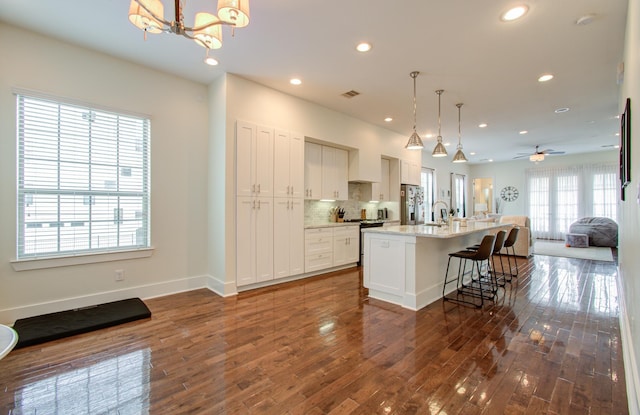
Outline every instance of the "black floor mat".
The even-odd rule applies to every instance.
[[[136,320],[151,317],[151,312],[140,298],[133,298],[124,300],[77,309],[54,313],[17,320],[13,327],[19,337],[16,348],[24,347],[104,328]]]

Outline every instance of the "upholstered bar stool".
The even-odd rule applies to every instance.
[[[490,277],[482,272],[483,268],[490,270],[489,258],[492,254],[496,238],[496,235],[485,235],[477,250],[464,250],[451,253],[450,252],[443,287],[443,300],[464,304],[468,304],[480,308],[484,305],[484,300],[493,300],[495,297],[495,290]],[[458,271],[457,275],[449,277],[449,271],[452,258],[459,258]],[[456,298],[451,298],[446,296],[447,285],[456,283]],[[464,298],[468,296],[479,299],[480,303]],[[471,262],[471,269],[467,273],[467,262]]]
[[[511,279],[518,276],[518,268],[516,255],[514,246],[516,242],[520,228],[518,226],[514,226],[510,231],[504,243],[504,250],[507,258],[508,264],[508,273],[504,274],[506,281],[511,281]],[[514,265],[511,264],[511,259],[513,259]],[[513,269],[515,265],[515,274]],[[511,253],[509,250],[510,247]]]

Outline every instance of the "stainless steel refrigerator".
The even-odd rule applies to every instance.
[[[425,220],[423,207],[424,197],[422,186],[402,184],[401,187],[401,201],[400,205],[401,215],[401,225],[412,225],[423,224]]]

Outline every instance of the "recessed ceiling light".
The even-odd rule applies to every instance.
[[[427,133],[426,135],[425,133],[425,138],[432,138],[433,136],[433,134]]]
[[[472,156],[476,155],[476,152],[470,152],[469,154]]]
[[[486,123],[482,123],[477,126],[480,128],[485,128],[489,125]]]
[[[450,142],[447,142],[443,144],[448,147],[448,145],[449,147],[451,143]]]
[[[367,52],[371,50],[372,49],[372,45],[371,44],[366,42],[361,42],[363,43],[359,43],[356,47],[356,50],[360,52]]]
[[[519,132],[520,135],[524,135],[528,133],[528,132],[527,130],[523,130]]]
[[[495,161],[492,159],[487,160],[490,162],[491,162]]]
[[[208,64],[206,65],[215,66],[219,64],[219,63],[215,58],[208,56],[206,56],[204,60],[204,63]]]
[[[615,136],[620,136],[620,134],[621,133],[617,132],[616,131]]]
[[[555,113],[561,113],[568,112],[570,109],[566,107],[562,108],[559,108],[555,110]]]
[[[292,78],[291,80],[290,78],[290,84],[295,85],[301,85],[302,81],[300,79],[296,78]]]
[[[554,76],[551,74],[543,74],[538,78],[538,82],[546,82],[552,79],[553,79]]]
[[[501,20],[504,21],[511,21],[516,20],[520,18],[526,14],[528,10],[528,6],[524,5],[520,5],[512,8],[508,10],[501,15]]]
[[[383,120],[386,122],[390,122],[394,119],[391,117],[387,117]]]

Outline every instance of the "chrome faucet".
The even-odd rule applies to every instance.
[[[433,203],[432,208],[435,216],[436,212],[436,206],[440,204],[444,205],[448,215],[449,210],[449,206],[448,205],[445,201],[441,200],[438,200]],[[446,224],[446,220],[441,217],[443,216],[439,213],[437,213],[437,218],[436,223],[437,221],[438,225],[442,225],[444,221]]]

